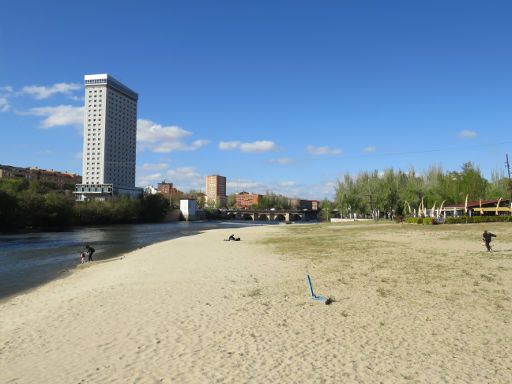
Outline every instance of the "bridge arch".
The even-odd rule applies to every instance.
[[[266,214],[260,214],[259,216],[258,214],[257,220],[262,221],[269,221],[269,216]]]
[[[242,219],[245,220],[254,220],[253,215],[248,213],[244,213],[242,216]]]
[[[276,214],[274,218],[275,221],[286,221],[286,218],[284,214]]]
[[[302,220],[302,216],[299,214],[290,214],[290,221],[300,221]]]

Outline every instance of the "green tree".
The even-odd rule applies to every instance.
[[[44,226],[66,226],[72,224],[74,201],[72,197],[59,194],[52,192],[44,195]]]
[[[227,207],[231,209],[235,208],[236,206],[236,198],[235,194],[232,194],[227,196]]]
[[[332,202],[328,199],[324,199],[320,204],[321,214],[322,219],[326,221],[330,221],[330,219],[332,216],[333,207],[334,207]]]
[[[150,195],[142,200],[141,219],[144,221],[149,222],[162,221],[170,209],[169,200],[158,194],[154,195]]]
[[[3,190],[0,190],[0,229],[4,230],[8,229],[12,230],[20,226],[20,222],[21,214],[17,199],[13,194],[8,193]]]

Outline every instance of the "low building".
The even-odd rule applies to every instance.
[[[143,196],[143,188],[117,186],[113,184],[76,184],[74,193],[76,197],[76,201],[80,201],[84,202],[93,200],[104,201],[125,196],[132,198],[139,198]]]
[[[52,169],[49,170],[41,169],[37,167],[30,167],[26,168],[4,165],[0,165],[0,179],[4,178],[9,179],[19,179],[36,180],[40,182],[55,184],[58,188],[62,189],[66,188],[73,189],[75,184],[82,182],[82,176],[73,173],[56,171]]]
[[[310,200],[294,199],[290,199],[289,201],[291,209],[302,210],[312,210],[313,204],[314,203]]]
[[[479,215],[483,216],[500,215],[512,215],[512,207],[510,199],[493,199],[491,200],[484,200],[470,201],[466,203],[453,204],[449,204],[443,207],[441,214],[444,216],[475,216]]]
[[[183,199],[181,200],[180,201],[180,208],[181,212],[186,220],[188,221],[193,220],[197,218],[197,209],[196,200],[194,199]]]
[[[158,193],[158,190],[153,187],[154,186],[149,185],[144,188],[144,195],[148,196],[149,195],[154,195]]]
[[[258,205],[262,196],[262,195],[250,193],[248,192],[240,192],[235,195],[235,205],[236,209],[249,209],[256,205]]]
[[[173,183],[167,183],[165,180],[160,183],[157,184],[157,190],[159,193],[166,194],[171,194],[171,192],[173,188]]]
[[[168,183],[164,181],[161,181],[163,182],[157,184],[157,192],[170,198],[180,198],[184,197],[184,193],[173,186],[173,183]]]

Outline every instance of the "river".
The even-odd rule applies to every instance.
[[[80,263],[79,254],[84,248],[86,244],[90,244],[96,251],[93,256],[94,260],[104,260],[112,258],[150,244],[183,236],[191,235],[205,230],[219,228],[226,228],[226,238],[232,233],[236,233],[236,228],[252,225],[262,225],[251,222],[221,221],[206,221],[202,222],[174,222],[150,224],[116,225],[72,228],[64,231],[49,231],[0,234],[0,299],[6,298],[54,279],[64,276]]]

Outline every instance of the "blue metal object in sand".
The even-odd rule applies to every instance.
[[[307,275],[307,282],[310,292],[312,300],[321,301],[325,302],[327,299],[323,296],[319,296],[315,294],[312,285],[311,280],[309,275]]]

